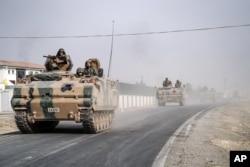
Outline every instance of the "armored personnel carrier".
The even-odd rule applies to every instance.
[[[202,103],[205,102],[210,102],[215,103],[216,99],[216,93],[215,89],[211,88],[210,90],[207,88],[205,87],[201,90],[200,95],[200,100]]]
[[[158,88],[156,92],[156,97],[158,102],[158,106],[165,106],[166,103],[179,103],[180,106],[184,106],[185,104],[185,97],[183,88],[178,88],[170,86],[165,86]]]
[[[17,126],[22,133],[34,133],[55,128],[60,120],[69,121],[73,121],[77,123],[82,123],[84,131],[91,134],[100,132],[110,128],[114,117],[114,111],[118,105],[118,100],[117,81],[112,81],[103,77],[103,71],[100,67],[100,63],[98,59],[91,59],[94,67],[98,72],[97,76],[86,76],[76,77],[75,74],[69,71],[57,70],[49,71],[39,74],[33,75],[29,83],[15,85],[13,96],[11,102],[12,107],[15,112],[15,118]],[[50,57],[47,57],[47,63]]]

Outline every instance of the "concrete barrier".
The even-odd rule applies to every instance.
[[[120,94],[119,99],[119,107],[118,111],[126,111],[132,109],[147,107],[154,106],[156,105],[156,100],[155,96],[156,88],[152,87],[148,87],[142,84],[134,84],[124,83],[120,82],[118,85],[118,89]]]
[[[143,96],[127,95],[120,95],[119,98],[119,107],[118,111],[122,111],[122,112],[129,109],[133,109],[146,107],[155,106],[156,104],[156,100],[154,96]]]

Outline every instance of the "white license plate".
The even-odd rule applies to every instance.
[[[60,112],[60,109],[58,108],[48,108],[48,112]]]

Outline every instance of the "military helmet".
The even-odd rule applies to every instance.
[[[57,51],[60,52],[64,52],[66,51],[62,48],[61,48]]]
[[[84,69],[79,67],[78,69],[77,67],[77,73],[83,73],[84,71]]]
[[[62,48],[60,48],[57,53],[57,56],[59,56],[59,53],[62,52],[63,52],[64,56],[66,54],[65,50]]]
[[[92,61],[93,60],[89,59],[85,62],[85,68],[87,68],[87,65],[89,62],[91,67],[92,65]]]
[[[86,62],[92,63],[92,61],[93,60],[89,59],[85,62],[88,63]]]

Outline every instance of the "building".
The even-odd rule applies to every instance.
[[[37,64],[25,62],[14,61],[0,60],[0,83],[6,82],[4,83],[10,83],[14,84],[19,83],[19,81],[23,79],[26,75],[35,74],[41,73],[45,69],[44,65]]]

